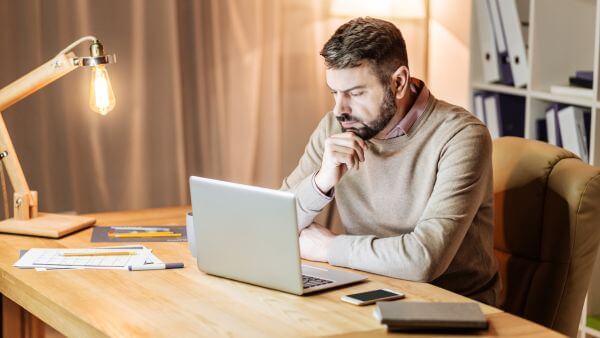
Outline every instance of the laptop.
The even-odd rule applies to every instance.
[[[190,180],[190,187],[192,203],[194,232],[197,262],[199,269],[209,274],[299,295],[332,288],[365,280],[367,276],[331,269],[301,264],[299,248],[295,197],[293,193],[192,176]]]

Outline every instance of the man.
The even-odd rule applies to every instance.
[[[400,31],[391,23],[373,18],[357,18],[339,27],[320,52],[327,66],[326,80],[335,100],[333,111],[327,114],[313,133],[296,169],[284,180],[282,188],[296,193],[300,235],[300,250],[303,258],[409,280],[428,282],[489,304],[496,305],[499,286],[496,262],[493,253],[491,140],[487,129],[478,119],[464,109],[436,99],[421,81],[410,76],[405,43]],[[336,236],[326,228],[312,221],[334,197],[346,234]]]

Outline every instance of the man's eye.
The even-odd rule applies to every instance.
[[[350,93],[350,95],[356,97],[361,95],[365,92],[361,91],[359,92],[354,92]]]

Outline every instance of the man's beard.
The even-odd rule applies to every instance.
[[[396,113],[396,106],[393,93],[389,87],[388,87],[380,108],[380,113],[377,119],[370,123],[366,123],[355,118],[349,114],[345,113],[335,118],[341,123],[344,122],[358,122],[364,126],[357,128],[352,127],[350,128],[344,128],[342,125],[342,131],[345,132],[349,131],[355,134],[364,140],[369,140],[375,136],[385,128]]]

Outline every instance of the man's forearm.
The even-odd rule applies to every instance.
[[[441,274],[450,263],[462,241],[462,231],[458,233],[443,235],[443,227],[468,228],[468,225],[455,225],[440,224],[451,221],[444,220],[440,223],[436,220],[431,220],[426,224],[420,224],[420,229],[407,234],[392,237],[380,238],[373,236],[364,236],[342,235],[336,237],[331,243],[328,253],[328,262],[333,265],[347,267],[392,277],[424,282],[429,282]]]
[[[331,195],[326,195],[322,193],[316,185],[314,179],[315,174],[311,174],[300,182],[297,186],[290,189],[296,196],[296,200],[298,224],[298,228],[302,229],[310,225],[314,219],[333,199],[333,191],[331,191]]]

